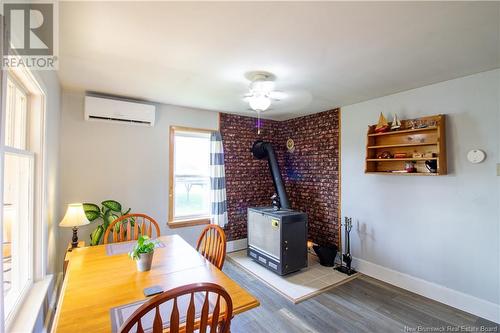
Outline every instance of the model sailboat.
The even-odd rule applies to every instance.
[[[377,124],[375,128],[375,132],[378,133],[386,132],[389,128],[389,125],[386,119],[382,113],[380,113],[379,119]]]
[[[394,117],[391,125],[391,130],[396,130],[401,128],[401,122],[398,118],[396,113],[394,113]]]

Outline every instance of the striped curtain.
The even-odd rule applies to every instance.
[[[212,223],[220,226],[221,227],[225,227],[228,221],[227,214],[226,187],[225,175],[224,158],[222,138],[220,132],[211,132],[210,170],[211,196],[211,209]]]

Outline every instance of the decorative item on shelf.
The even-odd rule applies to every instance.
[[[401,122],[398,118],[396,113],[394,113],[394,115],[393,120],[391,124],[391,128],[390,129],[394,131],[395,130],[397,130],[401,128]]]
[[[86,225],[90,223],[84,212],[83,205],[80,203],[73,203],[69,204],[65,215],[63,219],[58,226],[65,227],[72,227],[73,233],[72,239],[71,248],[76,248],[78,245],[78,241],[77,230],[79,226]]]
[[[375,132],[378,133],[382,133],[388,131],[390,127],[386,119],[382,113],[380,113],[379,119],[377,124],[375,128]]]
[[[286,142],[286,145],[288,152],[293,153],[295,149],[295,147],[293,139],[289,138]]]
[[[409,124],[411,129],[418,129],[427,128],[429,125],[427,121],[423,119],[410,119],[412,120],[408,120],[408,124]]]
[[[437,155],[435,153],[431,152],[425,152],[422,157],[427,158],[433,158]]]
[[[412,121],[410,120],[400,120],[401,122],[401,128],[400,126],[399,130],[408,130],[412,128]]]
[[[405,171],[409,173],[412,173],[416,172],[415,162],[413,161],[409,161],[405,163]]]
[[[406,158],[407,156],[407,154],[405,153],[400,152],[398,153],[394,153],[394,158]]]
[[[415,119],[413,124],[414,124],[413,128],[416,129],[418,129],[427,128],[428,126],[427,122],[425,120],[417,119],[416,121]]]
[[[143,272],[151,270],[153,256],[155,247],[156,247],[157,241],[151,239],[146,235],[141,235],[138,239],[136,244],[133,249],[129,254],[132,259],[136,261],[137,269],[139,272]]]
[[[414,152],[412,155],[413,158],[421,158],[423,157],[423,153],[419,152]]]
[[[437,161],[435,160],[426,160],[425,163],[426,168],[432,173],[436,173],[437,171]]]
[[[392,153],[389,151],[384,151],[380,153],[377,157],[379,159],[389,159],[393,157]]]
[[[102,208],[95,204],[91,203],[84,203],[83,207],[85,214],[90,222],[93,222],[100,218],[103,220],[103,223],[95,228],[92,232],[90,236],[90,245],[93,246],[99,244],[106,229],[108,228],[109,224],[121,216],[128,214],[131,210],[130,208],[126,211],[122,213],[122,205],[118,202],[114,200],[106,200],[101,203],[102,204]],[[121,223],[119,223],[114,226],[119,230]],[[131,226],[134,226],[134,221],[131,221]]]
[[[352,258],[351,254],[350,253],[350,234],[352,227],[352,218],[348,217],[345,217],[345,221],[344,225],[345,231],[345,252],[342,256],[343,262],[345,262],[347,266],[343,266],[341,260],[341,265],[335,268],[335,270],[337,270],[349,276],[357,272],[355,270],[351,268]]]

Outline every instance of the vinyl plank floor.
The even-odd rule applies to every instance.
[[[363,275],[358,278],[344,284],[298,304],[293,304],[260,281],[229,261],[225,261],[224,272],[259,299],[261,306],[236,316],[232,322],[231,329],[232,333],[328,333],[363,332],[370,333],[411,332],[433,327],[442,328],[441,332],[452,332],[467,327],[472,328],[468,331],[480,330],[481,326],[492,328],[491,332],[500,332],[500,328],[497,324],[380,281]]]

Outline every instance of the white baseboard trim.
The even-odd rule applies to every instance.
[[[243,238],[245,239],[241,239],[230,241],[229,240],[226,244],[226,252],[228,253],[237,251],[242,250],[247,248],[247,238]]]
[[[357,258],[353,258],[353,267],[360,272],[364,274],[396,286],[456,308],[500,324],[500,305],[439,285],[419,278],[415,277]]]

